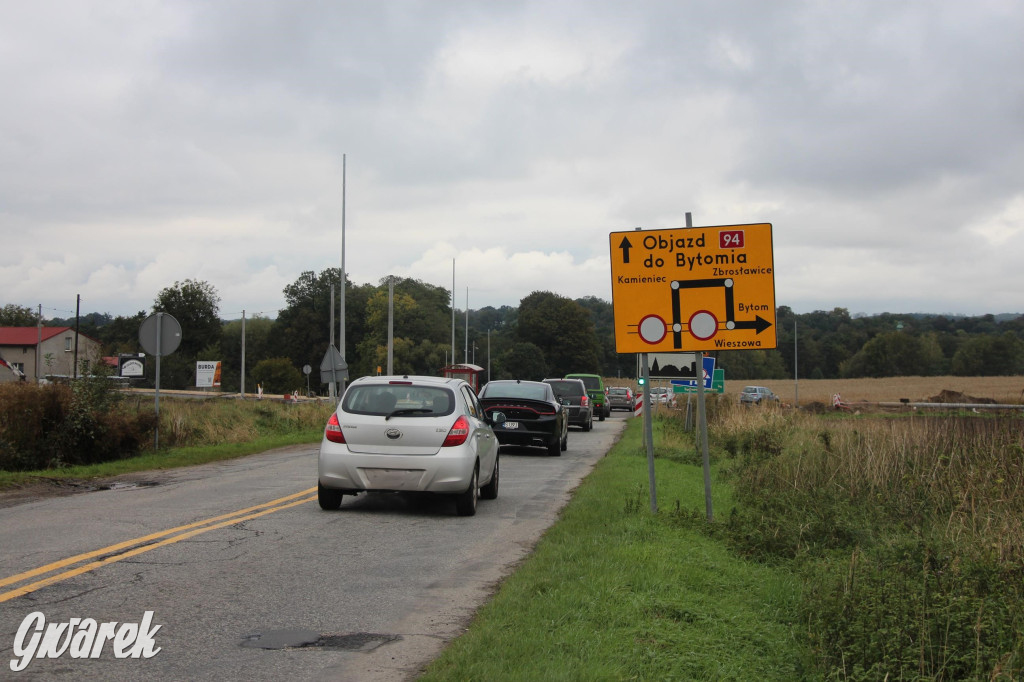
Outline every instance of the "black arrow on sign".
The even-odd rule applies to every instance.
[[[630,262],[629,255],[629,250],[632,246],[627,237],[624,236],[619,246],[622,250],[623,256],[623,263],[625,264]]]
[[[755,329],[757,335],[771,326],[773,324],[759,316],[754,316],[757,318],[753,321],[737,321],[733,324],[735,329]]]

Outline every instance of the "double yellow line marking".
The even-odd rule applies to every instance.
[[[212,530],[218,529],[306,503],[316,499],[316,487],[259,505],[173,528],[112,545],[55,562],[15,575],[0,580],[0,589],[57,571],[61,572],[0,593],[0,603],[31,593],[44,587],[151,550],[178,542]]]

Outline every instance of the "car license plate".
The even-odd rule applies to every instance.
[[[505,429],[519,429],[519,422],[513,421],[506,421],[503,425]]]

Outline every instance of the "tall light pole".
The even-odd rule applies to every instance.
[[[453,257],[453,271],[451,296],[452,318],[451,352],[451,364],[455,365],[455,353],[456,349],[455,342],[455,265],[456,261]]]
[[[346,354],[345,329],[345,300],[346,296],[345,253],[345,231],[346,209],[346,155],[343,153],[343,183],[342,206],[342,233],[341,244],[340,307],[339,330],[339,349],[342,360],[345,360]]]

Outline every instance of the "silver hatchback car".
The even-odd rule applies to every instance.
[[[362,492],[424,492],[448,494],[454,498],[459,516],[475,515],[478,498],[491,499],[497,498],[499,481],[498,442],[472,388],[461,379],[420,376],[374,376],[360,378],[350,384],[337,408],[328,421],[320,448],[318,463],[318,499],[322,510],[338,509],[344,495],[355,495]],[[497,414],[492,418],[499,423],[505,416]]]

